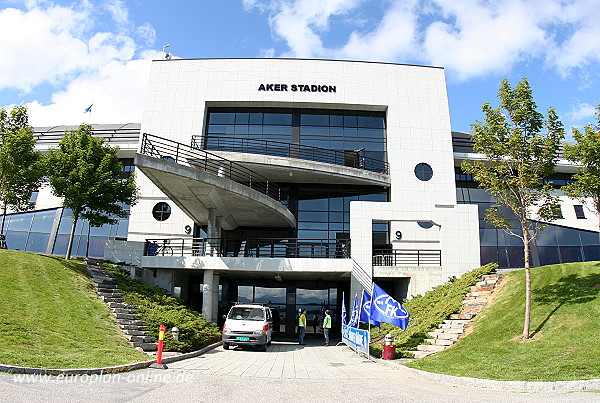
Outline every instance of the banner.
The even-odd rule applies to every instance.
[[[342,325],[342,342],[348,346],[353,347],[357,350],[369,355],[369,350],[370,336],[367,330],[353,328],[348,325]]]
[[[379,322],[370,318],[371,310],[371,297],[369,293],[365,290],[363,290],[361,302],[361,306],[359,320],[363,322],[369,323],[375,326],[380,327],[380,322]]]
[[[347,315],[345,301],[345,294],[343,293],[342,301],[341,314],[342,323],[343,325],[347,325]]]
[[[373,284],[373,294],[371,310],[371,319],[381,322],[395,325],[404,330],[406,329],[410,315],[399,302],[394,299],[379,287],[375,284]]]
[[[360,312],[359,311],[359,306],[358,297],[356,294],[355,297],[353,307],[351,314],[350,321],[349,320],[348,326],[356,328],[359,324],[359,316]]]

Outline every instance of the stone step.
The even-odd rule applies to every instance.
[[[142,335],[126,335],[126,337],[130,342],[135,343],[152,343],[156,341],[156,338],[152,336]]]
[[[104,302],[109,303],[124,303],[124,300],[120,297],[110,297],[102,296]]]
[[[118,308],[111,307],[112,310],[114,314],[136,314],[136,313],[133,309],[129,308],[124,308],[116,307]],[[123,305],[127,305],[125,304],[120,304]]]
[[[460,337],[462,333],[447,333],[444,332],[440,333],[436,333],[436,336],[434,336],[435,338],[440,339],[448,340],[452,340],[456,341]]]
[[[108,305],[111,309],[119,309],[117,308],[126,309],[137,309],[138,307],[134,305],[126,304],[128,303],[118,302],[109,302]]]
[[[469,324],[471,322],[468,320],[445,320],[444,323],[447,324],[454,324],[463,326],[463,327]]]
[[[151,343],[135,342],[130,343],[135,347],[138,347],[144,350],[145,351],[155,351],[159,348],[158,347],[157,343]]]
[[[465,325],[460,323],[455,324],[453,323],[441,323],[438,328],[441,329],[457,329],[461,330],[463,329]]]
[[[120,298],[124,296],[124,294],[119,292],[98,292],[99,295],[103,297],[112,298]]]
[[[140,326],[144,326],[144,322],[140,320],[127,320],[123,319],[118,321],[122,328],[124,324],[125,325],[129,325]]]
[[[135,330],[123,329],[123,333],[125,333],[125,335],[134,336],[145,336],[147,335],[145,330]]]
[[[140,315],[138,314],[124,313],[115,313],[115,318],[116,316],[117,320],[138,320],[140,317]]]
[[[448,333],[455,333],[462,334],[463,332],[463,327],[459,328],[449,328],[451,327],[443,328],[441,327],[437,329],[439,332]],[[439,325],[442,326],[444,325]]]
[[[416,359],[420,359],[428,356],[434,354],[434,352],[426,351],[406,351],[408,352],[412,354],[413,354]]]
[[[422,344],[417,346],[417,350],[422,351],[426,351],[434,353],[437,352],[445,350],[447,347],[448,346],[432,345],[424,345]]]
[[[482,278],[484,281],[489,280],[496,280],[496,281],[500,279],[501,277],[500,275],[496,274],[489,274],[487,275],[483,275]]]
[[[453,345],[456,341],[456,340],[437,338],[439,339],[435,339],[434,343],[430,343],[433,345],[442,346],[449,346]]]
[[[146,329],[146,327],[142,324],[126,324],[120,323],[120,326],[122,330],[127,332],[134,331],[145,331]]]

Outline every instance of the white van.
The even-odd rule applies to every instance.
[[[258,346],[262,351],[266,351],[266,346],[271,345],[273,329],[273,320],[270,308],[259,304],[239,304],[232,307],[226,317],[222,333],[223,349],[228,350],[230,346],[235,345],[241,346],[245,345]]]

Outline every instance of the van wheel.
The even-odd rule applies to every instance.
[[[225,350],[229,350],[230,346],[230,344],[228,343],[223,343],[223,349]]]
[[[267,343],[266,345],[269,346],[271,346],[272,342],[272,339],[270,339]]]

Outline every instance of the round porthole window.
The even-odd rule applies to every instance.
[[[164,202],[159,202],[153,207],[152,212],[153,217],[158,221],[164,221],[168,219],[170,217],[171,213],[171,209],[168,203]]]
[[[414,171],[417,178],[422,181],[427,181],[431,179],[433,175],[433,171],[430,165],[426,163],[420,163],[418,164],[417,164]]]

